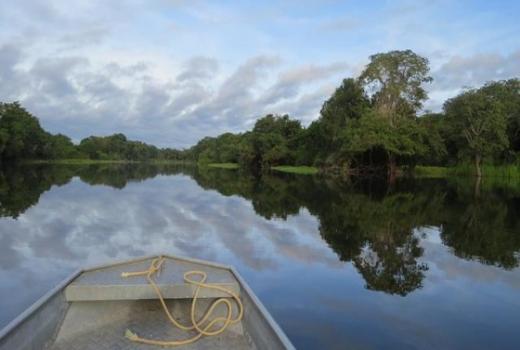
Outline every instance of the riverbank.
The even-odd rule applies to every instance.
[[[446,167],[432,166],[416,166],[414,169],[414,176],[418,177],[433,178],[443,178],[448,176],[448,168]]]
[[[136,160],[106,160],[84,159],[51,159],[47,160],[23,160],[22,163],[25,164],[47,164],[70,165],[85,165],[108,164],[140,164],[144,163],[149,164],[193,164],[193,162],[182,161],[174,160],[146,160],[142,161]]]
[[[291,173],[296,174],[313,175],[318,173],[318,168],[310,166],[275,166],[270,168],[272,170],[280,172]]]
[[[214,168],[229,169],[237,169],[239,168],[239,164],[235,163],[210,163],[205,165],[208,167]]]
[[[319,170],[318,168],[310,166],[292,166],[283,165],[277,166],[270,167],[270,170],[280,172],[296,174],[309,175],[317,174]],[[212,168],[229,169],[237,169],[241,166],[237,163],[210,163],[208,164],[204,164],[200,165]]]
[[[442,178],[454,176],[465,177],[476,177],[476,172],[474,167],[468,164],[462,164],[452,167],[426,166],[416,166],[414,170],[414,176],[421,177],[438,178]],[[498,166],[490,165],[482,165],[482,177],[487,178],[501,178],[514,179],[520,181],[520,166],[516,165],[502,165]]]
[[[102,164],[120,164],[139,163],[138,161],[122,160],[104,160],[82,159],[53,159],[49,160],[25,160],[21,162],[24,164],[48,164],[71,165],[81,165]]]
[[[48,160],[23,160],[22,163],[27,164],[46,164],[69,165],[128,164],[168,164],[193,165],[197,163],[188,161],[172,160],[146,160],[142,161],[134,160],[107,160],[85,159],[50,159]],[[475,168],[470,164],[461,164],[453,167],[431,166],[415,166],[412,176],[424,178],[470,177],[475,177]],[[485,178],[495,178],[508,179],[520,181],[520,166],[516,165],[502,165],[498,166],[490,165],[482,165],[482,176]],[[297,166],[281,165],[271,167],[270,170],[278,172],[307,175],[313,175],[319,172],[319,168],[311,166]],[[240,169],[239,163],[210,163],[202,165],[212,168],[229,169]]]

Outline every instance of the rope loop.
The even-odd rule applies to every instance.
[[[233,291],[227,288],[220,286],[206,283],[207,275],[204,271],[194,270],[185,272],[183,277],[185,282],[196,286],[192,301],[190,313],[191,325],[184,325],[178,322],[172,315],[167,306],[160,290],[152,277],[160,271],[166,259],[162,255],[152,260],[150,267],[147,270],[135,272],[122,272],[121,277],[125,278],[139,276],[146,276],[147,281],[153,288],[160,301],[163,309],[168,319],[173,326],[186,331],[191,331],[193,330],[197,332],[193,337],[181,340],[159,340],[140,337],[129,329],[126,330],[125,337],[132,341],[145,344],[171,347],[175,346],[186,345],[195,342],[203,336],[215,336],[225,331],[229,325],[239,322],[243,316],[243,305],[239,296]],[[228,295],[235,301],[238,311],[238,315],[233,319],[233,306],[230,300],[223,297],[215,300],[199,321],[196,320],[195,315],[197,301],[201,288],[211,289],[219,291]],[[211,320],[209,320],[214,311],[220,304],[224,304],[227,310],[226,317],[216,317]],[[223,323],[220,327],[212,330],[217,323]],[[196,275],[200,279],[193,279]]]

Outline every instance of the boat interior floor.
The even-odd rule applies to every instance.
[[[128,349],[152,349],[161,347],[137,343],[131,341],[125,337],[125,332],[128,328],[141,337],[164,340],[180,340],[190,338],[198,333],[191,331],[184,331],[173,326],[167,318],[158,300],[126,300],[122,301],[84,301],[71,303],[60,327],[51,344],[47,344],[46,349],[53,350],[94,349],[98,350],[111,349],[121,350]],[[256,349],[254,345],[240,322],[231,326],[224,332],[216,336],[202,337],[194,343],[177,347],[181,349],[214,349],[218,348],[237,349]],[[191,304],[191,300],[184,299],[166,300],[168,307],[179,322],[186,325],[192,324],[189,319]],[[214,300],[208,298],[200,300],[197,304],[197,318],[201,315]],[[225,314],[224,305],[220,305],[217,313]]]

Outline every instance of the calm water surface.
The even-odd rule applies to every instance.
[[[309,176],[254,176],[236,171],[183,169],[169,166],[41,166],[9,167],[0,172],[0,328],[76,268],[112,260],[164,252],[218,261],[236,266],[297,347],[304,349],[384,348],[389,349],[520,349],[520,188],[482,183],[479,189],[469,183],[441,180],[402,180],[391,186],[376,181],[341,183]]]

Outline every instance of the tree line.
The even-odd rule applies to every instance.
[[[346,78],[322,107],[319,118],[306,127],[298,120],[286,115],[267,115],[257,120],[252,130],[241,133],[225,133],[216,137],[206,137],[187,150],[163,149],[137,141],[129,141],[122,133],[106,137],[91,136],[74,145],[68,136],[52,135],[42,129],[37,119],[29,113],[18,102],[0,104],[0,156],[2,160],[25,158],[57,159],[64,158],[81,158],[115,160],[140,160],[159,159],[193,161],[203,164],[212,163],[237,163],[246,168],[260,170],[279,165],[313,165],[326,171],[347,174],[386,173],[393,178],[399,169],[412,169],[417,165],[451,166],[471,162],[478,177],[482,175],[482,164],[518,164],[520,160],[520,82],[518,78],[489,82],[479,88],[467,89],[444,103],[442,113],[420,113],[428,96],[424,85],[431,83],[429,60],[409,50],[374,54],[358,78]]]
[[[5,162],[23,159],[81,159],[104,160],[134,160],[138,161],[155,159],[174,160],[181,160],[186,158],[184,151],[168,148],[161,148],[138,141],[130,141],[121,133],[103,137],[91,136],[84,139],[76,146],[69,137],[62,134],[53,135],[42,128],[37,117],[28,112],[19,102],[12,103],[0,103],[0,161]]]
[[[419,114],[427,95],[424,85],[431,82],[428,60],[409,50],[382,53],[371,56],[369,63],[358,78],[346,78],[322,107],[319,118],[305,128],[298,120],[292,119],[287,115],[268,115],[257,120],[252,130],[239,134],[226,133],[216,137],[206,137],[190,149],[190,156],[200,162],[236,162],[246,167],[266,168],[278,165],[313,165],[326,170],[352,174],[378,173],[386,171],[390,176],[395,175],[398,167],[410,169],[419,164],[424,165],[452,166],[470,161],[474,166],[476,176],[480,176],[483,162],[496,165],[505,164],[518,164],[520,160],[520,80],[516,78],[508,80],[490,82],[477,89],[467,89],[444,103],[442,112]]]

